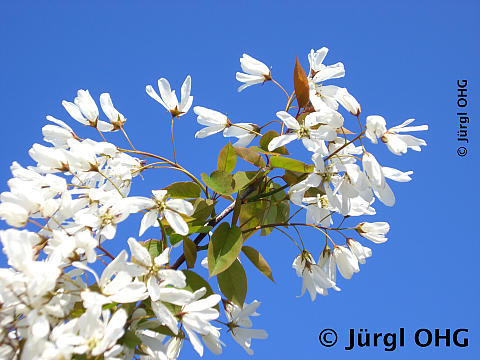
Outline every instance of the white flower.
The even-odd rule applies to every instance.
[[[314,84],[312,80],[310,83],[310,100],[315,110],[320,111],[324,104],[333,110],[338,110],[338,105],[339,103],[348,111],[355,116],[359,115],[361,111],[360,105],[354,97],[348,92],[346,88],[342,88],[332,85],[328,85]]]
[[[176,319],[170,311],[162,302],[166,302],[178,305],[183,305],[191,301],[193,294],[189,291],[177,289],[186,287],[186,276],[180,271],[164,268],[169,262],[168,254],[170,249],[166,249],[152,261],[151,257],[147,249],[132,238],[128,238],[128,244],[131,251],[133,264],[128,266],[128,270],[131,275],[138,276],[145,276],[145,280],[148,292],[152,301],[152,309],[160,321],[167,326],[176,334],[178,333],[178,323]]]
[[[243,309],[228,301],[225,306],[226,315],[229,321],[228,325],[231,331],[232,336],[237,343],[250,355],[253,355],[253,351],[251,348],[251,339],[265,339],[269,336],[266,331],[262,329],[250,329],[253,325],[250,316],[260,316],[256,311],[261,303],[255,300],[249,304],[244,304]]]
[[[358,260],[355,256],[349,249],[342,246],[335,246],[333,250],[333,256],[337,265],[339,271],[342,276],[346,279],[351,279],[353,273],[359,272]]]
[[[362,222],[355,227],[355,229],[361,236],[366,238],[376,243],[383,243],[387,241],[387,239],[384,235],[390,230],[390,225],[386,222],[373,222],[375,223]]]
[[[62,104],[72,118],[85,125],[91,126],[96,128],[101,131],[110,131],[114,128],[112,125],[103,121],[99,121],[98,118],[99,115],[98,108],[90,94],[88,90],[78,90],[77,95],[73,103],[63,100]]]
[[[245,73],[237,72],[236,75],[236,79],[241,82],[245,83],[238,88],[239,93],[240,92],[249,86],[271,80],[271,76],[270,69],[263,63],[253,58],[246,54],[243,54],[242,58],[240,59],[241,67]]]
[[[393,206],[395,203],[395,198],[394,194],[385,179],[385,176],[380,165],[376,159],[371,153],[365,152],[362,158],[362,162],[363,168],[374,191],[378,199],[383,203],[388,206]]]
[[[102,93],[100,96],[100,103],[103,111],[113,126],[113,130],[117,130],[121,128],[125,124],[126,120],[124,116],[119,112],[114,107],[109,93]]]
[[[335,286],[335,284],[321,266],[317,265],[309,252],[305,251],[296,257],[292,265],[292,267],[296,270],[297,276],[302,278],[302,291],[300,295],[302,297],[307,289],[313,302],[316,298],[316,294],[318,293],[322,295],[328,295],[327,289]]]
[[[245,147],[249,145],[251,141],[255,138],[258,128],[256,125],[249,123],[238,123],[234,124],[230,122],[227,116],[217,111],[202,107],[196,106],[193,111],[198,115],[197,122],[201,125],[205,125],[206,127],[198,131],[195,135],[196,138],[203,138],[223,131],[224,137],[237,137],[238,141],[233,144],[233,146]]]
[[[203,355],[203,346],[198,337],[197,333],[203,336],[208,336],[211,332],[215,335],[218,331],[215,327],[210,324],[210,321],[217,319],[219,315],[219,311],[213,308],[221,299],[220,295],[216,294],[213,294],[205,298],[202,297],[206,294],[206,288],[203,287],[193,293],[193,297],[187,304],[182,307],[181,314],[181,320],[183,327],[189,338],[196,352],[201,356]]]
[[[382,137],[385,132],[387,131],[386,127],[386,123],[385,119],[381,116],[375,115],[370,115],[372,116],[367,116],[366,121],[366,131],[365,133],[366,137],[370,139],[372,143],[376,144],[378,142],[376,138]]]
[[[311,113],[307,115],[302,123],[301,123],[291,115],[284,111],[280,111],[276,114],[292,132],[292,133],[279,136],[271,140],[268,146],[269,151],[272,151],[297,139],[301,139],[305,147],[310,151],[315,151],[320,145],[321,140],[332,141],[337,137],[336,128],[341,127],[343,123],[343,118],[335,116],[335,114],[329,109],[324,111]],[[319,125],[318,128],[313,128]]]
[[[47,120],[52,122],[57,125],[47,124],[42,129],[42,133],[44,136],[44,141],[52,144],[58,148],[66,148],[68,140],[74,137],[74,133],[71,127],[69,127],[66,123],[51,116],[46,116]]]
[[[353,253],[357,258],[360,264],[365,264],[366,262],[366,258],[370,257],[372,256],[372,252],[370,248],[366,247],[365,247],[358,242],[350,238],[348,239],[347,240],[347,244]]]
[[[229,126],[229,122],[227,116],[217,111],[213,110],[204,107],[198,106],[194,106],[194,113],[198,115],[197,121],[200,125],[204,125],[207,127],[202,129],[195,134],[195,138],[204,138],[206,137],[222,131]]]
[[[133,281],[133,277],[127,272],[126,261],[128,256],[124,249],[115,259],[111,261],[105,269],[100,279],[94,270],[80,262],[73,262],[72,265],[85,271],[88,271],[93,274],[97,282],[99,292],[89,290],[88,288],[83,291],[81,295],[85,307],[100,306],[113,302],[122,303],[128,303],[135,302],[146,299],[148,296],[145,285],[141,282],[137,281]]]
[[[328,196],[324,195],[317,194],[317,197],[308,197],[304,198],[303,202],[307,203],[306,222],[307,224],[318,225],[325,227],[329,227],[333,222],[329,212],[333,210],[329,205]]]
[[[29,214],[27,210],[23,207],[14,203],[8,202],[2,202],[0,205],[0,218],[6,221],[8,225],[15,227],[21,227],[25,226],[28,220]]]
[[[128,199],[111,197],[106,201],[104,205],[99,207],[92,206],[78,211],[74,216],[75,222],[81,225],[90,227],[96,231],[97,238],[103,236],[107,239],[113,239],[116,232],[117,224],[125,220],[130,215],[130,203]]]
[[[158,81],[158,86],[160,93],[160,97],[150,84],[146,86],[146,91],[148,95],[158,102],[163,106],[171,113],[172,117],[178,117],[184,115],[190,108],[193,102],[193,98],[190,94],[191,88],[191,77],[188,75],[182,85],[181,90],[181,101],[179,104],[174,89],[172,92],[169,82],[164,78],[160,78]]]
[[[425,146],[426,142],[422,139],[417,138],[411,135],[402,135],[398,133],[413,131],[421,131],[428,130],[428,125],[414,126],[407,126],[415,120],[413,119],[407,119],[404,123],[386,130],[386,123],[384,118],[375,114],[374,116],[368,116],[366,126],[366,135],[373,143],[377,143],[377,138],[380,138],[387,146],[391,152],[397,155],[405,154],[409,148],[416,151],[421,151],[421,146]]]
[[[233,146],[242,147],[247,147],[256,136],[255,131],[259,130],[256,125],[249,123],[234,123],[236,124],[231,124],[231,126],[225,129],[223,133],[224,137],[235,137],[239,140],[232,144]]]
[[[149,227],[153,226],[157,227],[158,225],[157,219],[163,219],[164,216],[168,223],[177,234],[184,235],[188,235],[188,225],[183,218],[182,215],[191,216],[193,213],[193,206],[190,202],[180,199],[166,199],[167,195],[167,190],[153,190],[153,199],[142,198],[144,201],[142,208],[149,210],[142,219],[139,234],[140,237]]]
[[[222,328],[212,327],[207,335],[202,335],[202,339],[205,344],[208,348],[213,354],[218,355],[222,353],[222,346],[226,346],[225,345],[220,339],[220,334],[219,330]]]
[[[357,100],[348,92],[346,88],[339,88],[337,93],[336,96],[336,100],[348,111],[352,114],[352,115],[357,116],[361,113],[361,107]]]
[[[87,353],[94,357],[104,354],[108,357],[108,353],[112,353],[117,351],[121,351],[121,346],[115,343],[124,335],[124,327],[128,317],[125,309],[119,309],[110,317],[108,317],[109,311],[101,312],[101,307],[87,308],[85,313],[77,319],[73,319],[69,325],[65,330],[70,330],[70,334],[65,331],[64,335],[67,339],[63,341],[72,341],[75,347],[74,352],[78,354]]]
[[[310,65],[310,72],[309,77],[311,77],[315,83],[322,82],[329,79],[344,77],[345,73],[344,65],[340,62],[336,63],[337,64],[327,66],[323,64],[323,61],[326,56],[328,52],[328,48],[324,47],[314,52],[313,48],[309,53],[308,58]]]

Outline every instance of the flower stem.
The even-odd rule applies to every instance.
[[[174,117],[172,117],[171,124],[171,137],[173,150],[174,160],[174,161],[177,166],[177,161],[176,157],[175,146],[173,132],[174,121]]]
[[[125,137],[127,141],[130,145],[133,150],[136,150],[129,138],[127,134],[123,128],[123,126],[121,127],[120,128]]]
[[[281,89],[282,89],[285,94],[287,97],[288,100],[289,98],[289,96],[286,90],[276,81],[272,78],[271,77],[271,81],[275,84]]]

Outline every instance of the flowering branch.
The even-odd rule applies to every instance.
[[[186,339],[201,357],[205,346],[216,355],[222,353],[225,343],[220,339],[222,332],[229,335],[249,354],[253,354],[252,339],[266,339],[266,331],[252,328],[260,302],[254,299],[247,303],[247,276],[243,266],[243,257],[248,258],[261,274],[274,281],[273,272],[264,256],[255,248],[253,235],[270,236],[277,230],[291,240],[297,248],[292,266],[302,281],[302,296],[307,289],[312,300],[333,290],[338,291],[336,272],[350,280],[372,254],[372,250],[353,238],[363,238],[377,244],[385,243],[390,226],[387,222],[352,221],[357,217],[376,215],[373,205],[376,200],[393,207],[396,198],[387,181],[409,182],[414,171],[403,171],[380,165],[363,140],[367,138],[373,144],[383,143],[396,156],[420,150],[426,141],[404,133],[428,130],[428,125],[409,126],[413,119],[387,129],[386,120],[378,115],[367,116],[362,123],[360,105],[347,89],[324,83],[345,76],[344,64],[324,65],[327,48],[308,53],[309,73],[305,73],[297,57],[294,71],[292,95],[272,77],[272,68],[246,54],[240,59],[242,71],[235,76],[242,84],[237,90],[271,81],[283,90],[288,99],[284,110],[276,113],[277,119],[260,126],[254,123],[238,123],[221,112],[200,106],[192,108],[202,128],[194,135],[198,140],[218,134],[230,139],[219,151],[216,170],[196,176],[177,162],[173,130],[174,120],[186,115],[192,106],[191,79],[188,75],[180,88],[180,101],[167,79],[158,79],[158,91],[148,84],[146,93],[166,109],[169,118],[174,161],[134,148],[124,128],[127,119],[114,106],[108,93],[100,94],[100,105],[107,121],[102,120],[97,104],[87,90],[79,90],[73,102],[63,100],[62,105],[73,120],[99,133],[102,141],[79,137],[66,122],[50,116],[42,131],[47,146],[34,143],[28,153],[36,165],[24,168],[15,161],[11,167],[10,191],[1,194],[0,217],[9,227],[0,231],[0,239],[10,267],[0,270],[0,353],[6,358],[76,358],[129,359],[147,356],[153,359],[177,359]],[[145,196],[130,196],[137,175],[152,169],[181,171],[190,180],[164,184]],[[116,231],[129,216],[141,216],[138,232],[139,239],[147,232],[157,234],[142,242],[130,236],[126,242]],[[316,262],[309,249],[309,239],[301,237],[304,226],[313,228],[325,234],[325,245]],[[296,159],[298,150],[291,154],[287,148],[293,142],[301,143],[312,159],[306,163]],[[131,150],[109,143],[109,133],[121,130]],[[343,127],[354,116],[361,132],[357,136]],[[116,257],[106,246],[113,239],[122,248]],[[249,164],[248,170],[237,170],[237,160]],[[211,281],[216,281],[222,296],[213,292]],[[98,261],[104,265],[102,275],[95,271]],[[207,249],[207,256],[200,261],[197,254]],[[263,130],[274,123],[281,123],[275,130]],[[229,201],[219,214],[216,209]],[[208,235],[207,244],[199,244]],[[170,265],[173,255],[178,258]]]

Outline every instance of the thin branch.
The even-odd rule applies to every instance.
[[[235,206],[235,201],[227,207],[216,217],[208,222],[205,226],[210,226],[214,227],[233,211]],[[182,265],[185,260],[185,256],[183,253],[175,262],[171,267],[173,269],[178,269]],[[209,234],[206,233],[199,233],[193,242],[197,245]],[[242,200],[246,198],[255,188],[251,187],[246,189],[242,196]]]

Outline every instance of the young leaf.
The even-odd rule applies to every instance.
[[[295,66],[294,71],[294,85],[296,97],[297,99],[298,107],[301,108],[305,107],[309,102],[309,88],[308,79],[306,74],[299,62],[297,57]]]
[[[264,168],[265,166],[265,162],[261,155],[257,153],[257,152],[250,149],[239,147],[235,147],[236,154],[243,159],[248,162],[260,168]]]
[[[122,338],[118,341],[121,344],[131,349],[135,349],[136,347],[142,343],[142,342],[138,336],[136,335],[134,331],[128,330],[124,333],[124,334]]]
[[[304,173],[312,173],[314,169],[314,165],[308,165],[302,162],[295,159],[284,157],[275,156],[270,159],[271,165],[276,168],[280,168],[292,171]]]
[[[235,192],[242,190],[245,188],[255,180],[261,173],[261,171],[240,171],[236,173],[233,176],[235,182],[235,186],[234,191]]]
[[[231,226],[236,226],[239,217],[242,204],[242,199],[239,193],[237,196],[235,200],[235,203],[232,215]]]
[[[234,148],[229,141],[222,149],[219,154],[218,160],[217,163],[217,170],[222,171],[227,173],[231,173],[234,170],[236,163],[237,158],[236,153]]]
[[[201,225],[205,224],[206,220],[211,216],[213,210],[214,210],[215,203],[212,199],[208,199],[196,198],[192,203],[194,210],[192,217],[196,219],[189,225]]]
[[[221,292],[231,301],[242,308],[246,297],[247,289],[247,281],[246,274],[240,262],[236,259],[229,268],[225,271],[217,275],[217,279]]]
[[[163,188],[168,191],[168,196],[173,198],[184,199],[191,199],[200,197],[201,193],[201,188],[197,183],[191,182],[177,182]]]
[[[260,253],[255,249],[249,246],[243,246],[242,251],[255,266],[260,272],[266,276],[271,280],[274,282],[273,275],[270,267],[266,261]]]
[[[274,200],[272,199],[267,206],[263,215],[262,220],[262,225],[276,224],[277,214],[277,207]],[[261,236],[266,236],[270,234],[274,229],[273,227],[266,227],[261,229],[260,237]]]
[[[207,288],[206,289],[206,293],[204,297],[208,297],[214,293],[210,285],[203,277],[192,271],[188,270],[182,270],[182,271],[186,277],[186,287],[182,289],[187,290],[193,292],[203,287]],[[219,310],[219,308],[218,304],[214,307],[218,310]]]
[[[239,223],[242,230],[253,228],[261,224],[264,214],[265,210],[268,205],[267,201],[261,200],[257,201],[244,203],[241,207],[239,219]],[[254,234],[258,230],[254,230],[247,233],[243,233],[243,239],[245,240]],[[254,195],[258,195],[257,191]]]
[[[264,200],[267,204],[262,218],[262,225],[276,224],[280,224],[285,222],[288,218],[290,209],[289,206],[289,202],[286,192],[282,190],[276,192],[269,197]],[[264,227],[261,230],[260,236],[264,236],[269,235],[274,229],[273,227]],[[282,187],[281,185],[272,182],[265,191],[270,192]]]
[[[233,177],[229,174],[225,172],[217,170],[211,173],[210,177],[205,174],[201,175],[202,179],[206,185],[219,194],[224,195],[231,195],[234,191],[235,183]]]
[[[161,241],[156,239],[150,239],[143,242],[140,242],[148,251],[152,259],[153,259],[161,254],[164,250]]]
[[[194,272],[190,270],[182,270],[186,278],[186,287],[182,289],[187,290],[193,292],[203,287],[205,287],[207,291],[205,297],[207,297],[213,294],[215,294],[214,293],[209,283],[201,276]]]
[[[197,256],[197,247],[195,243],[190,239],[186,236],[183,240],[183,249],[187,265],[187,268],[193,268],[195,265],[196,260]]]
[[[228,223],[225,222],[220,224],[213,234],[208,247],[208,265],[210,277],[218,274],[226,270],[236,259],[241,250],[242,244],[243,242],[241,230],[235,226],[230,227]]]
[[[286,170],[284,175],[282,177],[283,180],[290,186],[294,185],[305,179],[307,175],[305,173],[297,172]]]
[[[263,135],[260,140],[259,143],[261,149],[268,153],[272,153],[268,149],[268,145],[272,139],[279,136],[279,135],[276,131],[272,130],[270,130]],[[284,155],[289,155],[289,153],[286,148],[283,146],[274,150],[273,153],[279,154]]]

